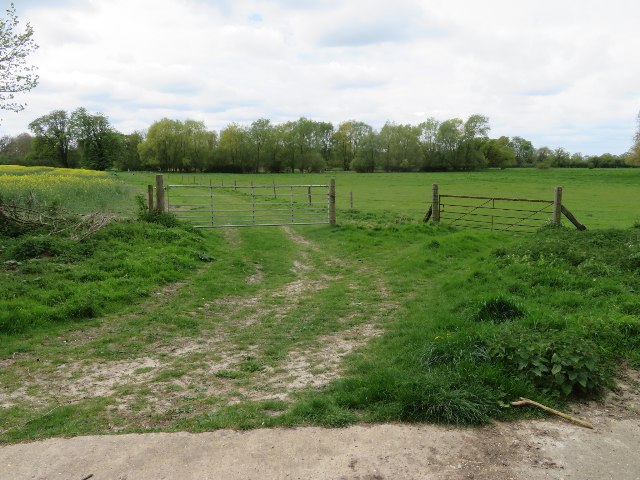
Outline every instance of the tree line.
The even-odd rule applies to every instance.
[[[207,129],[202,121],[163,119],[155,122],[145,131],[124,134],[115,130],[105,115],[79,108],[71,112],[57,110],[36,119],[29,124],[30,133],[0,139],[0,163],[105,169],[248,173],[269,172],[319,172],[330,168],[362,172],[441,171],[472,170],[484,168],[529,167],[591,168],[640,166],[640,119],[634,147],[623,155],[606,154],[593,156],[571,153],[562,148],[534,147],[533,143],[521,137],[489,138],[490,125],[487,116],[475,114],[464,120],[457,118],[441,121],[431,118],[416,125],[387,122],[379,131],[361,121],[349,120],[335,126],[331,123],[302,118],[277,124],[263,118],[246,125],[231,123],[218,132]]]

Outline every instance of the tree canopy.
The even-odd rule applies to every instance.
[[[634,137],[634,142],[629,153],[627,163],[632,166],[640,167],[640,111],[637,117],[637,130]]]
[[[466,119],[456,118],[441,120],[430,118],[417,125],[386,122],[379,131],[362,121],[348,120],[337,125],[304,117],[276,125],[264,117],[247,124],[231,123],[218,132],[207,129],[203,121],[164,119],[155,122],[146,130],[124,135],[113,128],[105,115],[79,108],[70,113],[58,109],[33,121],[29,126],[34,136],[0,138],[0,163],[38,164],[99,169],[116,168],[127,170],[197,171],[247,173],[270,172],[318,172],[330,168],[360,172],[448,171],[514,167],[563,168],[613,168],[640,166],[640,115],[634,146],[629,153],[621,155],[606,154],[590,156],[570,152],[563,148],[534,147],[533,143],[519,136],[490,138],[490,120],[482,114],[473,114]]]
[[[0,19],[0,109],[18,112],[24,109],[24,103],[16,100],[15,95],[24,92],[29,91],[38,84],[38,75],[34,73],[37,68],[27,63],[27,57],[38,48],[33,38],[33,30],[28,22],[21,31],[20,23],[16,14],[14,5],[12,2],[6,12],[8,17]]]

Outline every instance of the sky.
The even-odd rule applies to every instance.
[[[490,118],[491,138],[521,136],[540,147],[560,148],[589,155],[626,152],[631,146],[640,105],[640,2],[636,0],[385,0],[14,0],[19,21],[31,23],[39,49],[28,59],[38,67],[39,86],[19,98],[28,104],[22,113],[1,112],[0,136],[28,132],[29,122],[56,109],[72,111],[79,107],[106,115],[116,129],[124,133],[145,129],[161,118],[202,120],[209,129],[219,131],[232,122],[246,125],[262,117],[278,123],[305,117],[337,124],[352,119],[366,122],[378,130],[386,121],[416,125],[432,116],[440,121],[479,113]],[[10,5],[2,0],[3,12]]]

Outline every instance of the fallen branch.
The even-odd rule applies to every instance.
[[[512,406],[517,406],[532,405],[542,409],[550,413],[554,414],[572,422],[579,425],[590,429],[594,429],[593,425],[588,422],[574,417],[529,399],[522,397],[521,396],[519,401],[510,402]]]

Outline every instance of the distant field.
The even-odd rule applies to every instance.
[[[640,220],[640,169],[551,169],[547,170],[525,169],[509,169],[459,173],[390,173],[358,174],[350,172],[334,172],[319,174],[265,174],[251,175],[229,174],[165,174],[165,184],[197,184],[232,185],[266,184],[327,183],[330,177],[337,178],[337,210],[347,210],[350,206],[350,191],[353,195],[354,209],[364,212],[389,211],[402,214],[418,219],[422,218],[429,204],[432,184],[437,183],[442,194],[488,195],[553,200],[554,186],[564,186],[563,202],[578,219],[589,228],[628,227]],[[143,188],[154,181],[154,173],[137,172],[133,173],[118,173],[119,178]]]

